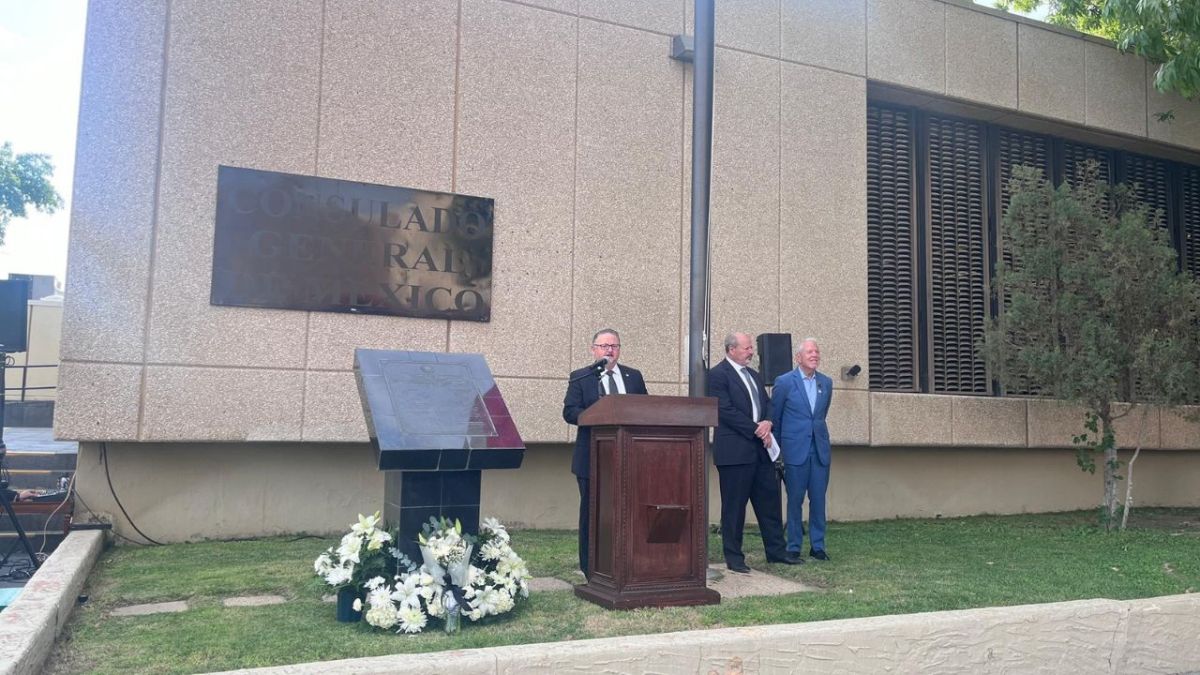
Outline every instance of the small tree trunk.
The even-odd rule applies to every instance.
[[[1116,526],[1116,512],[1117,508],[1116,491],[1116,471],[1118,467],[1118,460],[1114,433],[1112,429],[1111,413],[1106,409],[1101,415],[1101,437],[1104,448],[1104,466],[1103,470],[1104,492],[1105,530],[1111,532]]]
[[[1142,414],[1139,420],[1139,424],[1137,440],[1134,452],[1127,466],[1125,502],[1120,525],[1120,530],[1125,532],[1129,515],[1133,505],[1133,500],[1132,496],[1133,488],[1133,474],[1134,464],[1139,455],[1142,444],[1146,416],[1148,412],[1147,408],[1143,406]]]

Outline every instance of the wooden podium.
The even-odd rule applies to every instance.
[[[629,609],[638,607],[718,604],[721,596],[706,586],[707,566],[705,439],[707,428],[717,424],[717,403],[715,398],[613,395],[602,397],[579,416],[579,425],[591,427],[589,521],[589,573],[587,582],[574,588],[577,596],[611,609]]]

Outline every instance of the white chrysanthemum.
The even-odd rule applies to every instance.
[[[385,584],[385,579],[380,576],[376,576],[365,582],[364,587],[368,589],[372,590],[376,589]]]
[[[353,610],[357,612],[361,612],[363,605],[361,598],[355,598],[352,604]]]
[[[377,587],[371,590],[367,595],[367,601],[370,606],[387,606],[392,607],[391,592],[390,586],[386,586]]]
[[[520,596],[523,598],[529,598],[529,588],[527,583],[523,580],[518,582]]]
[[[418,607],[402,607],[397,614],[400,623],[399,632],[410,633],[418,633],[424,628],[427,622],[427,618],[424,612]]]

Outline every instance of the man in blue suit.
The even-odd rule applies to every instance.
[[[786,533],[788,555],[801,554],[804,534],[802,508],[806,494],[809,501],[809,523],[810,555],[819,560],[829,560],[825,547],[826,517],[826,494],[830,473],[831,447],[826,417],[831,403],[833,386],[831,378],[817,371],[820,364],[820,349],[814,338],[805,338],[796,354],[797,369],[776,378],[772,399],[772,421],[781,449],[785,467],[784,476],[788,499]]]
[[[708,376],[708,395],[718,399],[718,425],[714,434],[712,450],[714,463],[718,471],[721,500],[721,530],[724,556],[727,568],[734,572],[745,574],[750,572],[742,548],[746,508],[748,502],[752,505],[759,524],[767,561],[794,565],[802,562],[800,556],[787,556],[784,543],[779,481],[768,453],[771,436],[771,404],[759,373],[748,366],[754,352],[754,344],[747,333],[730,333],[724,341],[726,358],[710,369]]]
[[[621,344],[617,331],[605,328],[594,335],[590,349],[597,364],[573,371],[570,375],[566,394],[564,399],[563,418],[568,424],[577,425],[580,414],[603,396],[613,394],[648,394],[642,374],[629,366],[618,366]],[[588,568],[590,445],[590,427],[582,427],[578,431],[572,461],[572,473],[576,475],[580,496],[579,523],[579,563],[581,571],[587,576]]]

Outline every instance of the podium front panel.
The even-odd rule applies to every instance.
[[[690,494],[694,487],[690,468],[692,446],[688,441],[654,434],[652,429],[631,430],[634,438],[626,469],[634,497],[632,507],[628,557],[632,565],[632,578],[642,581],[666,581],[687,579],[692,573],[693,544],[688,520],[692,515]]]

